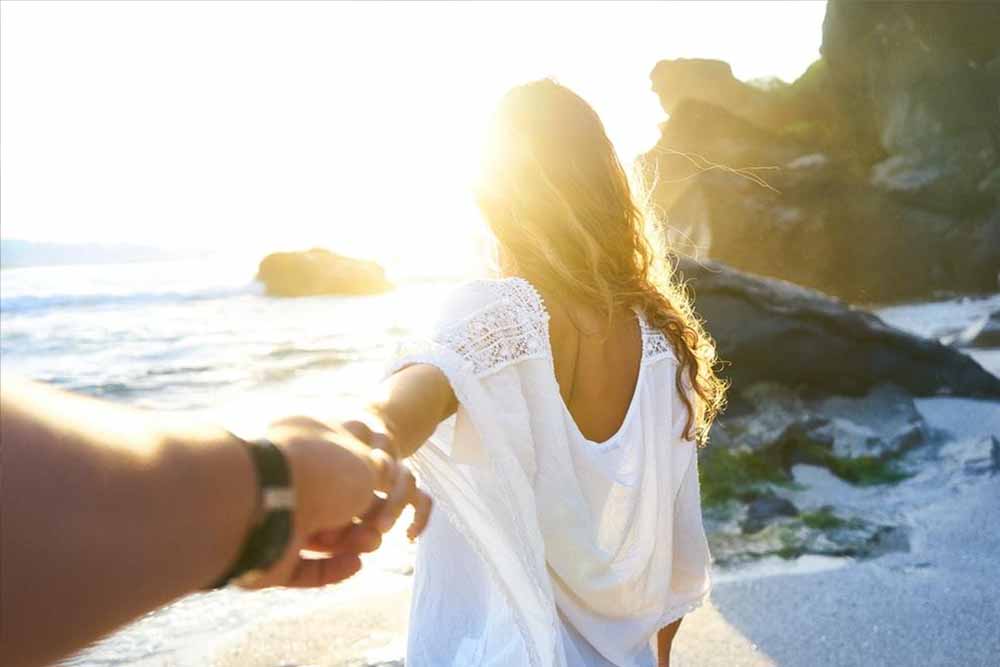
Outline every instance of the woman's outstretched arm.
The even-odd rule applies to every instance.
[[[365,444],[388,452],[397,459],[411,456],[433,434],[439,423],[454,413],[457,408],[457,400],[448,380],[442,371],[429,364],[416,364],[405,368],[386,379],[379,387],[374,397],[356,419],[343,423],[343,427]],[[405,498],[409,497],[413,489],[395,489],[373,516],[377,528],[393,525],[406,505]],[[410,529],[411,538],[423,530],[429,515],[429,506],[419,516]],[[411,475],[400,480],[401,484],[415,484]],[[420,493],[421,502],[430,503],[429,499]]]
[[[438,424],[456,411],[457,402],[450,384],[443,372],[433,365],[417,364],[405,368],[386,379],[379,387],[375,396],[367,405],[365,413],[357,420],[371,431],[371,437],[362,439],[372,446],[385,449],[398,458],[410,457],[432,435]],[[347,424],[352,431],[358,427]]]

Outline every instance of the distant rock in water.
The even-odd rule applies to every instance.
[[[386,278],[383,268],[375,262],[345,257],[320,248],[297,252],[281,252],[270,254],[260,262],[257,277],[265,286],[268,296],[291,297],[326,295],[364,295],[382,293],[392,288],[391,283]]]
[[[657,146],[639,160],[653,188],[654,203],[665,212],[673,230],[671,242],[683,254],[722,261],[740,269],[793,281],[855,302],[874,303],[929,296],[939,292],[981,292],[997,290],[1000,274],[1000,3],[865,3],[829,0],[823,31],[822,58],[794,83],[738,81],[725,62],[706,60],[662,60],[651,73],[652,85],[669,117]]]

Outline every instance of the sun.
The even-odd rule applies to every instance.
[[[515,3],[3,3],[0,50],[2,120],[0,213],[4,237],[56,242],[123,243],[255,254],[316,246],[378,260],[396,273],[464,273],[479,262],[475,254],[482,227],[472,194],[483,130],[495,103],[510,86],[549,76],[578,92],[598,111],[625,164],[656,141],[664,113],[649,88],[648,74],[658,59],[678,57],[714,57],[730,61],[738,77],[796,77],[817,57],[823,2]]]

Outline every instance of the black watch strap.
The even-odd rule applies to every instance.
[[[253,462],[258,482],[258,521],[247,538],[235,563],[212,587],[221,588],[236,579],[263,571],[280,559],[287,547],[291,536],[294,504],[294,491],[291,485],[291,477],[285,457],[278,447],[268,440],[257,440],[251,442],[243,441]]]

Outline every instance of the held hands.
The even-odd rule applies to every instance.
[[[360,554],[376,550],[381,545],[381,535],[389,530],[407,505],[412,505],[415,511],[413,522],[408,529],[409,539],[415,539],[426,526],[431,508],[431,499],[418,488],[409,469],[393,457],[387,439],[383,443],[369,430],[361,431],[356,422],[333,426],[305,417],[296,417],[277,422],[269,429],[268,438],[283,451],[289,465],[296,498],[292,537],[285,555],[262,577],[251,584],[254,589],[272,586],[313,587],[339,582],[355,574],[361,567]],[[385,495],[384,500],[375,495],[376,490]]]

